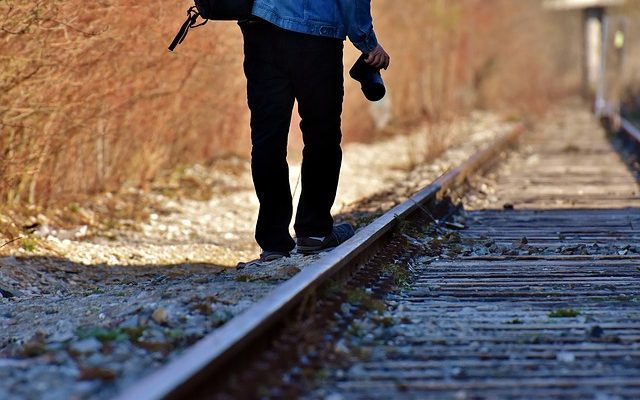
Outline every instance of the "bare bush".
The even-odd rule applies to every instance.
[[[246,112],[243,106],[243,80],[241,74],[228,72],[240,69],[240,37],[231,24],[218,25],[199,35],[192,34],[190,50],[173,55],[167,53],[165,45],[171,36],[184,10],[183,6],[145,6],[133,1],[109,1],[89,4],[57,0],[44,2],[11,1],[2,8],[1,37],[2,68],[0,106],[3,135],[0,139],[0,148],[5,156],[0,164],[3,183],[0,188],[3,199],[10,204],[64,199],[103,190],[114,190],[124,183],[143,185],[154,177],[160,169],[183,162],[202,161],[235,149],[246,131]],[[226,39],[223,44],[216,39],[222,36]]]
[[[12,205],[64,202],[100,191],[114,191],[124,186],[145,186],[164,169],[187,163],[206,162],[227,153],[248,154],[248,118],[242,69],[242,42],[238,28],[232,23],[215,23],[193,32],[175,54],[167,53],[166,46],[178,27],[189,3],[145,5],[131,0],[105,0],[98,2],[81,2],[74,0],[7,0],[0,4],[0,130],[0,203]],[[543,13],[537,0],[407,0],[399,2],[373,0],[378,33],[393,57],[393,67],[384,74],[389,86],[389,99],[383,106],[386,120],[376,122],[353,81],[348,80],[344,127],[346,140],[372,140],[378,131],[425,122],[439,123],[474,108],[542,108],[564,73],[576,73],[566,61],[563,66],[550,61],[566,53],[566,40],[558,40],[558,33],[573,29]],[[351,50],[345,64],[350,65],[357,55]]]

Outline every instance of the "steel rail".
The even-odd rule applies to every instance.
[[[629,121],[623,118],[621,118],[620,123],[621,128],[623,132],[627,134],[628,137],[634,141],[636,145],[640,145],[640,129],[633,124]]]
[[[308,295],[321,285],[351,264],[357,262],[402,220],[425,208],[427,203],[446,191],[463,183],[470,174],[486,168],[495,162],[503,151],[516,144],[525,128],[521,123],[510,131],[472,156],[462,164],[446,173],[403,203],[396,206],[360,231],[353,237],[336,249],[327,253],[289,280],[280,285],[264,298],[248,309],[199,341],[176,359],[136,384],[118,396],[117,400],[146,400],[187,398],[190,387],[197,386],[232,362],[234,357],[284,317]]]

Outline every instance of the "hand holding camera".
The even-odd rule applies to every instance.
[[[376,68],[381,69],[385,69],[385,70],[389,67],[390,61],[390,56],[379,43],[374,50],[370,52],[365,60],[366,63]]]
[[[361,88],[366,98],[371,101],[379,101],[386,95],[386,89],[380,71],[382,69],[387,69],[390,62],[390,57],[379,43],[375,49],[368,54],[362,54],[351,69],[349,73],[352,78],[361,83]]]
[[[371,101],[379,101],[386,95],[386,89],[380,71],[382,68],[386,69],[389,65],[389,56],[379,44],[370,54],[362,54],[351,69],[349,73],[352,78],[361,83],[361,88],[366,98]]]

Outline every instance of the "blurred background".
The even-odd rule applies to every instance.
[[[85,198],[93,194],[130,187],[145,188],[159,176],[182,165],[206,164],[230,155],[248,157],[250,149],[241,35],[236,23],[216,22],[191,31],[185,42],[172,54],[166,48],[185,18],[190,1],[147,3],[130,0],[103,0],[95,2],[72,0],[4,0],[0,4],[0,207],[14,207],[31,204],[45,207]],[[347,78],[343,129],[346,141],[370,142],[410,131],[414,126],[445,124],[478,109],[497,111],[509,118],[528,119],[542,114],[558,100],[581,93],[583,42],[582,12],[544,9],[542,0],[373,0],[374,24],[380,40],[392,57],[392,67],[384,73],[389,95],[382,103],[366,103],[356,83]],[[615,45],[607,47],[612,84],[607,87],[608,97],[622,99],[632,111],[640,83],[640,2],[633,0],[609,12],[609,41],[619,43],[618,30],[624,30],[624,58]],[[359,55],[347,42],[345,72]],[[301,146],[294,116],[291,141],[294,150]]]

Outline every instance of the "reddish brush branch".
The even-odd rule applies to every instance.
[[[211,24],[193,33],[176,54],[166,53],[166,46],[180,24],[185,4],[161,4],[151,9],[131,0],[86,3],[77,1],[49,0],[33,2],[4,2],[0,7],[0,104],[0,203],[17,205],[29,202],[44,204],[71,200],[78,196],[129,185],[144,186],[162,170],[186,163],[203,162],[230,152],[248,154],[248,116],[242,67],[242,39],[236,24]],[[377,31],[394,58],[392,68],[384,73],[391,93],[385,111],[397,126],[426,120],[436,122],[449,119],[472,108],[512,106],[516,97],[524,107],[545,98],[552,84],[549,77],[559,72],[544,46],[562,46],[556,26],[550,30],[537,0],[449,0],[443,1],[405,0],[400,8],[395,2],[374,3]],[[346,139],[370,140],[376,136],[371,113],[355,84],[348,79],[344,128]],[[504,21],[521,21],[516,27],[506,26]],[[347,65],[356,58],[355,52],[349,52]]]

